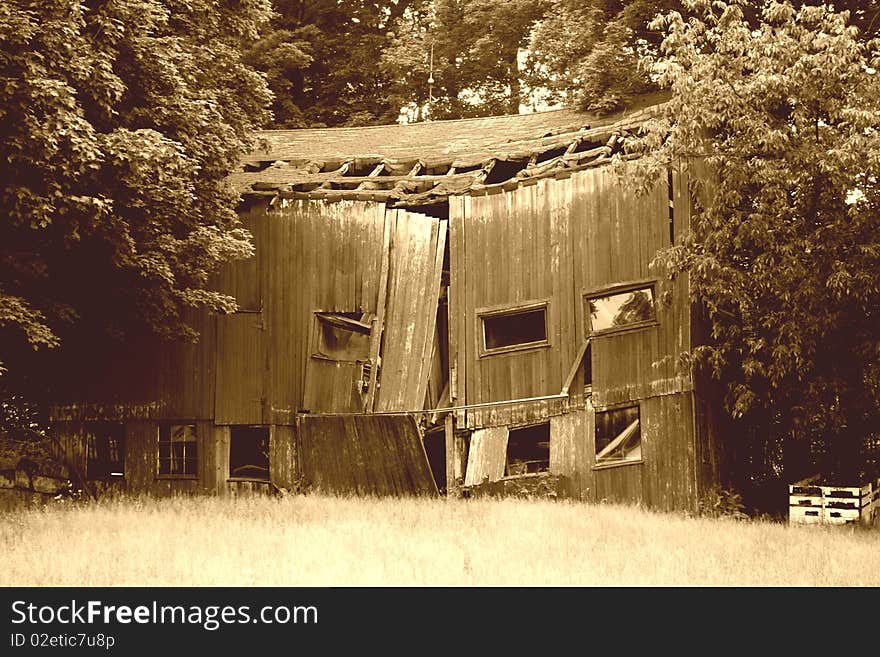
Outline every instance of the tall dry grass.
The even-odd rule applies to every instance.
[[[355,499],[299,496],[280,499],[256,497],[220,498],[125,499],[86,504],[68,504],[0,513],[0,584],[7,586],[168,586],[523,585],[880,586],[880,532],[847,527],[804,527],[691,518],[627,507],[566,502],[507,500],[429,500]]]

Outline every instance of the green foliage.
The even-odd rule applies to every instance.
[[[394,23],[413,4],[413,0],[382,0],[378,3],[359,0],[274,0],[275,14],[270,29],[247,50],[246,61],[265,74],[276,99],[273,105],[274,127],[291,128],[310,126],[360,125],[391,122],[398,117],[399,106],[389,78],[378,64],[379,55],[394,41],[388,33]]]
[[[179,314],[185,307],[202,306],[229,312],[235,299],[205,289],[210,274],[223,262],[252,255],[250,235],[239,226],[234,209],[236,202],[224,179],[249,144],[249,132],[268,118],[266,109],[270,96],[263,77],[242,63],[241,46],[255,39],[272,12],[268,0],[11,0],[0,5],[0,155],[3,166],[0,195],[0,360],[23,375],[31,367],[27,347],[56,347],[62,339],[74,346],[81,337],[94,342],[107,335],[119,337],[145,328],[170,336],[193,336]]]
[[[410,105],[419,112],[429,98],[428,79],[432,78],[430,117],[435,119],[517,113],[524,98],[523,86],[526,75],[520,64],[519,52],[527,46],[532,27],[543,17],[548,2],[529,0],[433,0],[433,2],[416,2],[393,24],[393,40],[382,53],[381,68],[393,82],[394,93],[402,106]]]
[[[768,2],[752,21],[745,15],[746,3],[691,0],[685,4],[696,16],[687,20],[674,11],[654,23],[665,30],[663,55],[652,68],[659,84],[672,88],[672,100],[633,147],[647,152],[638,165],[643,183],[670,167],[686,167],[712,182],[695,184],[692,190],[697,209],[689,236],[659,258],[672,274],[688,272],[694,299],[705,309],[712,342],[694,351],[695,361],[726,383],[728,409],[750,429],[743,432],[757,442],[794,439],[831,454],[824,471],[853,476],[864,464],[864,448],[880,421],[880,185],[880,87],[877,70],[880,60],[876,41],[864,39],[847,15],[820,5],[795,8],[787,2]]]
[[[655,89],[653,79],[640,63],[645,56],[657,53],[660,41],[659,35],[647,26],[659,12],[680,8],[679,0],[630,0],[623,2],[609,2],[605,0],[553,0],[543,20],[531,36],[529,64],[531,72],[530,85],[548,88],[550,100],[561,100],[582,109],[602,113],[616,111],[628,105],[637,96]]]
[[[697,515],[701,517],[718,518],[726,518],[738,520],[749,520],[748,516],[744,511],[744,506],[741,496],[738,492],[717,486],[715,486],[704,492],[698,502]]]

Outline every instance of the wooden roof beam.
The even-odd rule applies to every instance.
[[[385,168],[385,162],[381,162],[368,174],[368,178],[375,178],[381,175]],[[356,190],[367,189],[371,188],[369,180],[365,180],[357,185]]]
[[[331,172],[331,177],[320,185],[320,188],[325,189],[332,189],[332,182],[335,177],[344,177],[353,164],[355,160],[347,160],[337,169]]]
[[[490,173],[497,163],[497,159],[493,158],[494,159],[489,160],[477,174],[474,181],[474,184],[480,185],[484,184]]]

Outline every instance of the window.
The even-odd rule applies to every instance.
[[[315,336],[313,342],[312,357],[342,362],[369,361],[371,338],[371,326],[368,316],[362,313],[333,313],[315,312]]]
[[[595,413],[595,437],[596,465],[603,465],[641,461],[640,413],[638,405]]]
[[[537,472],[544,472],[549,470],[550,454],[550,423],[544,423],[539,425],[517,429],[510,430],[508,437],[506,471],[506,475],[519,475]]]
[[[587,331],[591,333],[608,332],[637,327],[656,325],[656,314],[654,304],[653,285],[642,285],[635,287],[630,287],[611,291],[601,294],[591,295],[586,298]]]
[[[547,321],[547,301],[542,303],[510,309],[480,312],[478,310],[482,336],[481,354],[486,355],[549,345]]]
[[[116,423],[103,422],[88,424],[86,431],[87,445],[86,443],[87,455],[86,475],[88,479],[102,479],[124,476],[124,434],[123,425]]]
[[[269,428],[256,426],[231,426],[230,433],[229,477],[263,481],[269,481]]]
[[[159,430],[159,465],[158,472],[160,476],[196,477],[198,470],[197,441],[196,425],[192,424],[162,424]]]

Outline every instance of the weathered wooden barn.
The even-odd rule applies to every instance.
[[[197,345],[129,344],[86,368],[73,396],[54,408],[55,430],[91,477],[154,493],[307,487],[367,494],[430,494],[548,481],[562,494],[589,500],[632,501],[663,509],[693,509],[702,492],[718,480],[719,430],[709,395],[677,361],[697,340],[699,328],[684,276],[671,281],[651,263],[655,254],[688,231],[692,200],[687,165],[669,172],[646,197],[634,194],[607,165],[651,108],[604,119],[569,111],[393,126],[270,131],[231,180],[242,196],[241,219],[255,236],[257,257],[226,268],[216,285],[238,297],[240,309],[233,315],[192,314],[201,338]]]

